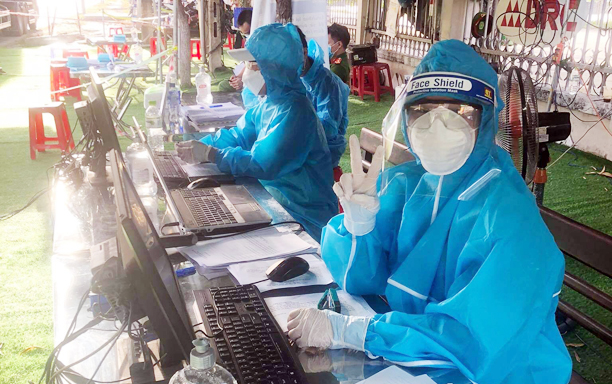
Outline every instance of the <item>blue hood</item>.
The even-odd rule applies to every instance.
[[[410,103],[429,96],[444,96],[475,104],[481,105],[483,109],[475,147],[469,159],[459,171],[472,169],[475,165],[480,163],[489,155],[496,156],[497,152],[495,140],[498,124],[498,116],[504,104],[499,94],[497,75],[493,69],[473,48],[458,40],[444,40],[433,45],[427,54],[422,60],[413,73],[414,76],[430,72],[453,72],[476,78],[487,83],[494,89],[496,97],[496,107],[484,103],[474,97],[441,92],[435,93],[433,92],[410,99]],[[402,129],[406,143],[410,148],[405,122],[402,122]]]
[[[320,71],[323,71],[325,69],[324,64],[324,56],[325,52],[323,50],[315,40],[312,39],[308,41],[308,55],[313,61],[311,66],[308,72],[303,78],[307,83],[311,83],[314,79],[318,78]]]
[[[300,94],[305,95],[306,91],[299,77],[299,70],[303,65],[303,47],[296,27],[290,23],[286,25],[277,23],[266,25],[256,29],[247,42],[245,46],[254,57],[260,69],[265,81],[267,89],[267,97],[273,99],[286,98],[292,94]]]

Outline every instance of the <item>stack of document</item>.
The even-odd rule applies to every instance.
[[[308,253],[315,253],[316,249],[292,232],[279,232],[274,226],[234,236],[201,242],[194,246],[180,248],[180,252],[192,262],[200,274],[208,277],[226,272],[227,267],[234,264],[267,259],[279,258]]]
[[[298,255],[309,263],[309,271],[302,275],[283,282],[276,282],[268,280],[255,284],[260,292],[264,292],[276,289],[300,287],[306,286],[325,285],[333,283],[333,279],[324,262],[315,254]],[[235,264],[228,266],[229,272],[235,277],[239,284],[243,285],[250,284],[266,279],[266,270],[277,260],[261,260],[259,261]]]
[[[220,123],[228,121],[236,121],[245,113],[244,109],[231,103],[217,103],[219,104],[203,105],[181,106],[183,114],[196,124],[201,125]]]

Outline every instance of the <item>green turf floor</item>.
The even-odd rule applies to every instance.
[[[49,195],[45,195],[16,217],[0,223],[0,345],[0,384],[38,382],[44,362],[53,345],[52,328],[52,293],[50,261],[52,238],[52,222]],[[21,49],[0,49],[0,65],[7,74],[0,76],[0,157],[4,169],[0,173],[0,214],[14,210],[24,205],[32,195],[48,186],[47,177],[50,167],[60,158],[57,149],[40,153],[35,161],[29,160],[27,107],[48,101],[49,67],[49,51],[46,47]],[[612,183],[603,177],[583,175],[593,167],[612,169],[612,164],[597,157],[573,150],[549,170],[549,181],[546,186],[545,205],[601,231],[612,234]],[[574,345],[569,348],[577,370],[594,383],[610,383],[612,375],[612,349],[596,340],[582,329],[567,336],[566,341]],[[352,96],[349,105],[350,123],[347,134],[358,134],[363,126],[379,131],[381,122],[392,103],[391,97],[385,95],[380,103],[376,103],[368,96],[364,102]],[[612,317],[594,305],[590,305],[565,289],[562,296],[581,309],[593,310],[594,317],[612,327]],[[568,259],[567,269],[591,281],[612,295],[612,286],[604,280],[597,279],[594,273]],[[142,94],[133,92],[134,100],[124,120],[130,124],[132,115],[143,123]],[[230,70],[215,73],[213,89],[232,74]],[[553,160],[560,155],[564,148],[555,144],[551,149]],[[340,161],[344,170],[349,172],[348,151]],[[76,121],[70,100],[68,110],[71,123]],[[76,139],[80,136],[78,127],[75,132]]]

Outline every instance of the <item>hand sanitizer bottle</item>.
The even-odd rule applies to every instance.
[[[190,357],[190,364],[186,367],[178,372],[170,379],[169,384],[237,384],[237,382],[231,374],[226,369],[215,363],[215,354],[207,339],[197,339],[192,342],[195,347],[191,352]]]

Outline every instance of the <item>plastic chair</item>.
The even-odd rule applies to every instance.
[[[30,156],[32,160],[36,160],[36,152],[43,152],[47,149],[60,149],[63,153],[67,152],[75,147],[71,132],[67,114],[63,102],[55,102],[43,106],[33,107],[29,107],[29,125],[30,147]],[[43,113],[48,113],[54,116],[57,137],[47,137],[44,132]]]
[[[157,42],[157,37],[151,37],[149,46],[151,55],[152,56],[158,53]],[[166,43],[165,38],[162,38],[161,41],[163,46],[166,46]]]
[[[80,101],[82,100],[81,92],[80,88],[64,91],[64,89],[80,86],[81,84],[79,78],[70,78],[70,69],[64,64],[50,64],[50,88],[51,92],[57,92],[51,94],[51,99],[54,101],[60,101],[60,97],[70,96],[75,98]]]
[[[358,94],[363,101],[363,95],[374,95],[376,102],[379,102],[381,94],[385,93],[396,94],[392,86],[392,78],[389,64],[377,62],[370,64],[365,64],[352,67],[351,84],[351,93]],[[380,80],[381,72],[382,75],[387,77],[388,85],[381,85]]]

